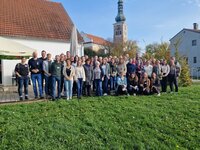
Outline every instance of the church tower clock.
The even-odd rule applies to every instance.
[[[123,43],[127,42],[128,38],[127,40],[127,25],[125,21],[126,21],[126,19],[123,12],[123,0],[119,0],[118,3],[118,14],[116,18],[115,19],[116,23],[114,25],[114,43]]]

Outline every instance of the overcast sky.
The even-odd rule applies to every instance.
[[[155,42],[167,41],[177,33],[184,28],[192,28],[194,22],[200,23],[200,0],[124,0],[124,13],[126,17],[128,26],[128,38],[131,40],[136,40],[140,47],[144,48],[147,44]],[[117,4],[118,0],[52,0],[62,3],[70,16],[72,20],[76,25],[79,31],[84,31],[84,32],[100,36],[106,39],[113,38],[113,23],[115,23],[115,18],[117,14]]]

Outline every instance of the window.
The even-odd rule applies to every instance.
[[[197,44],[197,40],[192,40],[192,46],[196,46]]]
[[[197,57],[194,57],[193,59],[193,63],[196,64],[197,62]]]

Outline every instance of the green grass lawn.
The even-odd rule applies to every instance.
[[[193,85],[192,87],[186,88],[181,88],[179,94],[165,94],[160,97],[154,96],[144,97],[146,96],[134,97],[117,97],[85,98],[79,102],[77,100],[69,101],[62,100],[57,102],[41,102],[29,104],[21,104],[0,106],[0,149],[3,150],[15,149],[22,150],[26,149],[31,150],[43,150],[47,149],[51,150],[68,149],[162,149],[200,149],[200,85]]]

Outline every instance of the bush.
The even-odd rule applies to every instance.
[[[186,60],[187,59],[182,58],[180,59],[181,67],[181,74],[179,80],[180,78],[180,85],[185,87],[190,86],[191,86],[192,82],[190,75],[190,71],[189,66]]]

